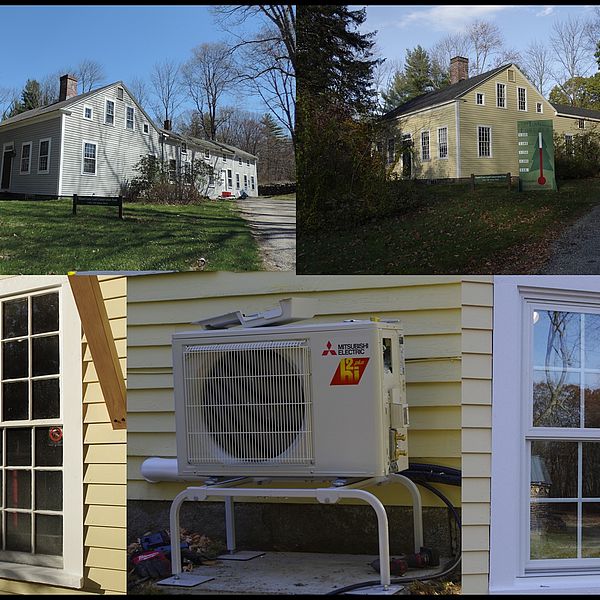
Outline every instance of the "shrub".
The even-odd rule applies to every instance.
[[[569,141],[562,135],[554,133],[555,170],[557,179],[580,179],[600,176],[600,139],[597,131],[589,131],[576,134]]]

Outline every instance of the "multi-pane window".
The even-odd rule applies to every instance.
[[[97,144],[92,142],[83,142],[83,166],[82,173],[89,175],[96,175],[97,163]]]
[[[421,134],[421,156],[422,160],[430,160],[430,135],[429,131],[422,131]]]
[[[536,105],[536,112],[539,113],[543,113],[543,103],[539,102],[537,102]]]
[[[476,104],[479,105],[484,105],[485,103],[485,97],[483,93],[477,93],[476,96]]]
[[[38,167],[38,173],[48,173],[49,171],[50,142],[50,139],[40,140],[39,146]]]
[[[248,187],[248,177],[245,173],[244,175],[244,189],[247,189]]]
[[[387,153],[387,163],[392,165],[395,161],[395,138],[389,138],[388,140]]]
[[[114,125],[115,108],[115,104],[113,100],[106,99],[105,106],[105,123],[107,124]]]
[[[575,564],[582,568],[588,559],[600,559],[600,313],[537,303],[530,306],[528,316],[531,327],[529,353],[529,405],[525,439],[530,473],[529,502],[528,568],[568,568]]]
[[[210,150],[205,150],[204,153],[204,158],[209,159],[210,157]]]
[[[124,91],[122,87],[117,87],[117,99],[119,100],[123,100],[124,98]]]
[[[149,134],[149,127],[148,123],[143,123],[143,133],[145,134]]]
[[[574,155],[574,151],[573,136],[572,134],[565,134],[565,148],[566,152],[572,155]]]
[[[502,83],[496,83],[496,87],[497,107],[502,108],[506,108],[506,85]]]
[[[186,184],[191,184],[192,182],[191,167],[190,163],[185,162],[187,163],[184,163],[184,180]]]
[[[31,155],[32,143],[28,142],[22,144],[21,152],[20,169],[20,174],[29,174],[31,165]]]
[[[578,128],[583,129],[585,128],[585,120],[583,119],[578,119]]]
[[[246,165],[249,166],[250,166],[250,160],[248,157],[246,160]]]
[[[518,106],[518,110],[521,111],[526,111],[527,109],[526,90],[526,88],[522,87],[518,87],[517,90]]]
[[[233,187],[233,178],[232,171],[233,170],[229,169],[227,171],[227,189],[232,189]]]
[[[227,157],[226,153],[223,153],[222,156],[223,162],[227,162]]]
[[[438,152],[439,158],[448,158],[448,131],[447,127],[438,129]]]
[[[177,169],[176,160],[174,159],[170,159],[169,162],[168,174],[169,180],[172,184],[176,181]]]
[[[181,147],[181,153],[183,154],[187,154],[187,144],[184,142],[182,142]]]
[[[1,556],[7,560],[34,562],[48,566],[62,566],[63,544],[63,431],[61,404],[61,350],[60,301],[58,291],[45,292],[7,297],[0,302],[0,420],[0,435],[5,450],[0,457],[1,498],[0,509],[3,534],[0,538]]]
[[[126,128],[132,130],[134,130],[134,107],[128,106],[126,108]]]
[[[512,69],[508,69],[507,74],[508,81],[515,82],[515,71]]]
[[[85,105],[84,108],[84,118],[88,120],[92,120],[93,118],[93,109],[91,106]]]
[[[491,127],[487,126],[478,126],[478,157],[491,157]]]
[[[236,189],[239,190],[240,188],[240,174],[238,173],[236,173]]]
[[[240,155],[238,158],[238,163],[240,166],[244,163],[242,163],[242,158]]]
[[[255,188],[255,181],[254,176],[251,176],[251,189],[254,190]]]

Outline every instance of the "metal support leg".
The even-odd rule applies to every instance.
[[[418,553],[424,544],[423,537],[423,521],[422,498],[418,486],[410,479],[400,474],[391,474],[390,477],[394,480],[404,485],[409,491],[412,497],[413,509],[414,542],[415,548],[415,552]]]
[[[233,497],[225,497],[225,510],[226,532],[226,541],[228,553],[233,554],[236,550],[235,527],[234,501]]]

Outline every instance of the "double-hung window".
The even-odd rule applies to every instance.
[[[518,110],[521,111],[527,111],[527,101],[526,88],[522,87],[517,87],[517,92]]]
[[[134,115],[135,111],[133,106],[126,106],[126,129],[132,130],[133,132],[134,128]]]
[[[240,188],[240,174],[238,173],[235,174],[236,180],[236,189],[239,190]]]
[[[496,92],[497,108],[506,108],[506,84],[500,83],[496,83]]]
[[[478,144],[478,157],[492,157],[491,136],[491,126],[478,126],[477,140]]]
[[[248,175],[246,174],[244,174],[244,189],[247,190],[248,186]]]
[[[81,479],[82,452],[81,361],[81,328],[75,305],[66,278],[49,276],[42,278],[13,278],[0,282],[0,441],[4,450],[0,457],[0,520],[3,534],[0,538],[0,576],[8,576],[12,579],[25,579],[35,575],[36,580],[78,587],[82,576],[83,530],[83,483]],[[32,565],[38,569],[34,575]]]
[[[38,174],[45,174],[49,173],[49,167],[50,153],[51,141],[49,138],[40,140],[39,144],[38,167]]]
[[[387,162],[389,164],[393,164],[395,161],[395,138],[389,138],[388,141]]]
[[[32,142],[27,142],[22,144],[21,149],[20,170],[20,174],[30,174],[31,170],[31,160]]]
[[[448,131],[447,127],[443,127],[438,129],[438,156],[443,159],[448,158]]]
[[[233,178],[232,171],[231,169],[227,169],[227,189],[229,190],[233,189]]]
[[[430,160],[430,131],[422,131],[421,134],[421,157],[423,161]]]
[[[115,115],[115,102],[109,99],[105,99],[105,124],[114,125]]]
[[[254,190],[255,190],[255,181],[254,176],[251,176],[251,189]]]
[[[91,175],[95,176],[97,173],[97,150],[98,148],[96,143],[84,140],[82,146],[83,146],[82,163],[82,175]]]

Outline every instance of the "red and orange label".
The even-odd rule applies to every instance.
[[[332,379],[330,385],[357,385],[360,381],[369,360],[369,358],[342,358]]]

